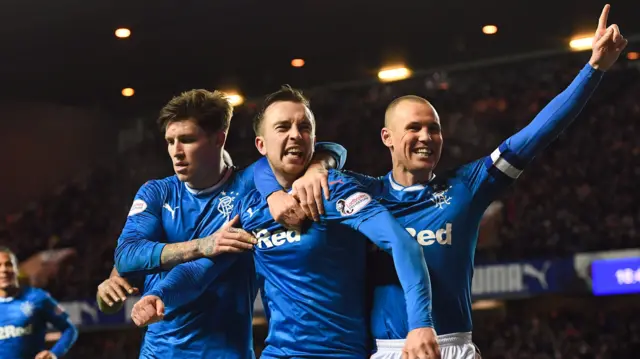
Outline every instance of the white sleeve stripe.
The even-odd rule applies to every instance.
[[[507,160],[501,157],[501,153],[499,149],[500,148],[496,148],[491,155],[492,162],[495,167],[506,175],[514,179],[518,178],[523,171],[519,169],[510,164]]]

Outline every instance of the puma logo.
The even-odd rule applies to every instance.
[[[167,203],[166,202],[163,206],[163,208],[167,209],[171,214],[172,219],[175,219],[175,211],[180,207],[176,207],[175,209],[172,209],[170,205]]]

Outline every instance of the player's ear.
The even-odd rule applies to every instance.
[[[393,145],[391,137],[391,132],[388,128],[384,127],[381,131],[381,139],[383,143],[386,147],[391,148]]]
[[[217,131],[213,136],[217,147],[223,148],[226,142],[226,139],[227,135],[225,131]]]
[[[259,152],[264,156],[267,154],[266,148],[264,140],[265,139],[261,136],[257,136],[255,139],[255,145]]]

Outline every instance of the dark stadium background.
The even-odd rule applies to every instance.
[[[286,83],[306,90],[320,124],[319,139],[340,142],[349,150],[348,168],[376,175],[384,174],[390,163],[378,137],[384,108],[394,96],[417,94],[431,99],[440,113],[445,133],[445,150],[441,170],[489,153],[503,139],[526,124],[542,106],[565,87],[589,58],[590,51],[572,52],[567,45],[573,36],[593,32],[604,3],[592,0],[382,1],[249,1],[245,0],[191,1],[121,1],[7,1],[0,13],[0,142],[4,153],[0,175],[0,245],[9,245],[37,276],[30,279],[64,303],[82,331],[68,358],[136,358],[141,334],[124,315],[100,316],[93,307],[96,287],[110,273],[115,243],[135,191],[145,180],[172,174],[164,147],[153,121],[160,106],[172,96],[195,87],[239,92],[246,100],[236,111],[227,147],[237,165],[244,166],[257,158],[249,123],[260,97]],[[573,127],[529,167],[515,186],[493,207],[496,211],[487,217],[476,259],[478,273],[499,273],[507,265],[542,267],[549,261],[548,287],[523,275],[520,290],[488,274],[473,284],[477,299],[474,338],[486,358],[537,359],[637,358],[640,352],[639,295],[593,296],[589,268],[592,260],[609,257],[639,257],[640,191],[636,186],[640,170],[640,59],[640,2],[628,0],[611,1],[610,23],[617,23],[631,43]],[[408,80],[383,84],[375,77],[382,66],[402,64],[414,71]],[[40,257],[38,252],[71,248],[75,253],[51,266],[56,257]],[[265,334],[264,320],[256,319],[256,344],[259,348]],[[133,31],[129,39],[117,39],[113,32],[121,26]],[[498,33],[489,36],[482,33],[483,25],[497,25]],[[305,59],[303,68],[292,68],[291,59]],[[122,88],[136,89],[133,97],[122,97]]]

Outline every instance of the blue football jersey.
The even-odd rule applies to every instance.
[[[494,198],[512,182],[510,178],[491,167],[487,167],[484,160],[479,160],[436,177],[426,185],[402,186],[394,182],[391,173],[380,179],[359,177],[360,181],[367,184],[374,197],[389,210],[423,248],[431,279],[434,323],[438,335],[472,331],[471,310],[471,285],[475,252],[480,221],[485,210]],[[369,254],[369,279],[374,288],[371,321],[372,335],[377,339],[404,339],[409,332],[403,291],[399,284],[391,256],[379,250],[371,250]]]
[[[364,228],[363,223],[387,211],[370,197],[355,180],[337,171],[329,171],[329,182],[331,197],[325,204],[326,214],[319,223],[314,222],[303,234],[286,229],[274,221],[270,214],[267,202],[257,190],[252,192],[236,207],[244,229],[253,233],[258,240],[254,253],[257,272],[263,284],[261,289],[263,303],[270,322],[263,358],[366,358],[369,352],[368,312],[365,297],[365,269],[367,237],[373,238]],[[408,236],[406,242],[414,242]]]
[[[65,347],[58,349],[56,355],[62,356],[78,336],[75,328],[69,321],[68,316],[61,306],[44,290],[28,287],[23,287],[15,298],[0,298],[0,359],[32,359],[41,351],[46,350],[45,337],[47,330],[47,324],[51,323],[56,328],[60,330],[70,329]]]
[[[168,272],[161,272],[160,255],[165,244],[181,242],[204,237],[213,233],[229,220],[236,201],[254,188],[252,167],[242,171],[228,169],[220,183],[209,189],[197,191],[189,188],[175,176],[147,182],[136,195],[116,251],[116,266],[121,275],[147,273],[144,286],[146,294],[165,278]],[[251,253],[242,254],[198,297],[186,306],[166,307],[164,320],[148,326],[141,350],[140,358],[253,358],[252,325],[252,309],[257,290],[254,264]]]
[[[523,129],[506,140],[488,156],[433,178],[428,184],[403,187],[394,182],[391,173],[379,179],[354,174],[383,205],[389,209],[396,218],[422,247],[431,278],[433,298],[433,319],[438,335],[472,331],[471,306],[471,288],[474,265],[474,258],[480,222],[487,207],[511,182],[519,176],[526,165],[555,139],[576,118],[599,84],[603,73],[586,64],[569,87],[557,96]],[[389,256],[383,252],[372,250],[369,263],[370,277],[374,288],[371,319],[372,333],[375,339],[404,339],[408,333],[407,318],[402,294]]]

